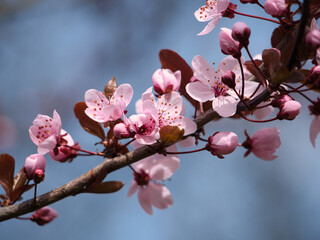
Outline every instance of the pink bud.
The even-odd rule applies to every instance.
[[[122,139],[131,137],[132,135],[131,131],[130,131],[128,126],[124,123],[119,123],[115,125],[113,130],[114,136],[118,139]]]
[[[307,33],[306,38],[306,42],[307,46],[311,48],[312,49],[316,49],[320,47],[320,31],[318,29],[314,29]]]
[[[225,28],[220,29],[222,30],[219,35],[219,44],[221,48],[222,53],[226,54],[227,55],[231,55],[235,58],[240,58],[241,56],[241,49],[242,47],[238,41],[234,40],[231,36],[231,30],[226,28]]]
[[[223,157],[221,155],[229,154],[233,152],[236,148],[238,144],[238,138],[236,134],[232,132],[218,132],[208,138],[208,143],[206,146],[207,150],[208,150],[214,155],[218,155],[219,157]]]
[[[171,92],[172,91],[178,91],[180,87],[181,79],[181,71],[179,70],[173,73],[170,69],[159,69],[153,74],[152,78],[153,86],[154,86],[154,90],[160,95]]]
[[[299,102],[292,100],[284,103],[280,108],[280,112],[278,113],[278,117],[280,120],[284,119],[289,120],[293,120],[300,112],[301,105]]]
[[[221,77],[221,81],[230,88],[233,89],[234,89],[236,85],[235,80],[235,73],[233,71],[227,70],[226,73],[225,71]]]
[[[272,106],[275,107],[279,108],[285,103],[288,101],[294,100],[288,95],[282,95],[282,96],[275,98],[271,103]]]
[[[246,141],[241,145],[249,150],[244,154],[245,158],[247,156],[252,152],[258,157],[264,160],[273,160],[279,156],[274,155],[275,150],[280,147],[281,143],[279,135],[279,131],[278,129],[274,127],[275,128],[264,128],[259,130],[250,138],[246,131],[245,132],[245,133],[247,137]]]
[[[35,179],[39,180],[39,176],[43,175],[44,178],[44,173],[46,165],[46,160],[44,156],[40,154],[35,154],[28,156],[25,161],[24,170],[28,178],[29,179],[31,180],[37,178]]]
[[[46,206],[46,207],[41,208],[34,213],[30,218],[31,221],[35,222],[39,225],[44,225],[51,222],[53,220],[58,217],[58,212],[50,207]]]
[[[310,74],[307,78],[306,81],[310,84],[312,84],[313,88],[318,89],[320,89],[320,66],[316,66],[311,69],[311,73]]]
[[[251,32],[250,28],[244,23],[242,22],[237,22],[233,25],[232,34],[233,39],[237,40],[242,46],[247,47],[249,43],[249,39]]]
[[[286,11],[286,7],[285,0],[266,0],[265,5],[264,3],[264,8],[266,12],[267,13],[272,16],[274,17],[278,17],[283,15]]]

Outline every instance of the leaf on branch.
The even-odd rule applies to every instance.
[[[160,134],[160,139],[162,143],[167,144],[172,144],[182,139],[182,138],[184,134],[184,129],[180,130],[181,129],[177,126],[173,126],[167,125],[161,128],[159,132]]]
[[[101,124],[88,117],[85,113],[85,108],[86,110],[87,106],[85,102],[79,102],[75,105],[74,110],[74,112],[80,123],[80,124],[84,130],[91,134],[96,136],[103,140],[105,139],[105,134],[104,130],[101,125]]]
[[[19,200],[19,195],[20,197],[22,193],[27,191],[31,189],[34,185],[35,184],[33,184],[26,186],[25,186],[27,181],[27,177],[25,173],[24,168],[21,168],[19,172],[17,174],[14,179],[13,190],[11,198],[11,201],[16,202],[14,201]]]
[[[108,182],[104,182],[97,184],[92,185],[89,189],[86,189],[85,193],[90,193],[103,194],[116,192],[120,190],[124,185],[124,182],[120,181],[106,181]]]
[[[116,81],[115,77],[112,77],[112,78],[106,85],[104,89],[104,91],[106,98],[110,99],[113,95],[118,86]]]
[[[1,154],[0,157],[0,183],[3,188],[5,191],[9,199],[11,199],[12,192],[14,181],[14,175],[15,161],[13,157],[8,154]]]
[[[254,61],[256,65],[255,67],[254,63],[251,61],[246,61],[244,64],[246,67],[250,72],[252,74],[264,85],[265,85],[265,81],[264,77],[256,67],[257,65],[259,67],[262,63],[262,61],[260,60],[254,60]]]

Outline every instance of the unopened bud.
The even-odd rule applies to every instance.
[[[233,25],[232,34],[233,39],[237,40],[242,46],[247,47],[249,43],[249,39],[251,32],[250,28],[244,23],[242,22],[237,22]]]
[[[278,17],[283,15],[286,11],[286,5],[285,0],[266,0],[264,6],[265,12],[274,17]]]
[[[46,206],[46,207],[41,208],[34,213],[30,218],[31,221],[35,222],[39,225],[44,225],[51,222],[53,220],[58,217],[58,212],[50,207]]]
[[[320,31],[318,29],[314,29],[307,33],[306,38],[306,42],[307,46],[311,48],[312,49],[316,49],[320,47]]]
[[[159,69],[153,74],[152,78],[153,86],[154,86],[154,90],[160,95],[171,92],[172,91],[178,91],[180,87],[181,79],[181,71],[179,70],[173,73],[170,69]]]
[[[44,156],[40,154],[35,154],[28,156],[25,161],[24,170],[29,180],[35,180],[35,182],[39,180],[39,178],[41,178],[41,179],[40,183],[43,180],[44,176],[44,173],[46,165],[46,160]],[[43,176],[42,179],[41,176],[42,176]],[[37,178],[37,180],[34,179]]]
[[[288,95],[282,95],[282,96],[275,98],[271,103],[272,106],[275,107],[279,108],[285,103],[289,101],[294,100]]]
[[[221,48],[222,53],[226,54],[227,55],[231,55],[235,58],[237,58],[237,59],[241,57],[241,49],[242,47],[238,41],[234,40],[231,36],[231,31],[230,29],[222,28],[222,30],[219,35],[219,44]]]
[[[299,102],[292,100],[290,101],[288,101],[281,106],[280,108],[280,112],[278,113],[278,117],[280,120],[284,119],[289,120],[293,120],[300,112],[301,105]]]
[[[225,72],[224,73],[221,78],[222,82],[229,87],[229,88],[234,89],[236,85],[235,78],[235,73],[233,71],[229,70]]]
[[[132,136],[132,134],[129,129],[127,125],[124,123],[119,123],[115,125],[113,131],[114,135],[117,139],[121,139],[128,138]]]
[[[33,178],[34,182],[37,184],[42,183],[40,182],[44,181],[45,175],[43,170],[41,169],[37,169],[34,171]]]
[[[210,151],[213,155],[217,155],[218,157],[223,158],[222,155],[230,154],[231,153],[235,150],[238,145],[238,138],[236,134],[232,132],[218,132],[208,138],[208,143],[206,146],[207,150]]]
[[[312,84],[312,87],[316,89],[320,89],[320,66],[316,66],[311,69],[311,73],[310,74],[306,79],[307,83]]]

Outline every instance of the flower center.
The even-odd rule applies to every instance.
[[[137,184],[141,186],[146,185],[148,185],[148,183],[150,179],[150,177],[148,173],[146,173],[142,168],[140,172],[141,173],[136,172],[132,173],[134,174],[134,178]]]
[[[211,87],[211,88],[213,91],[215,95],[215,97],[223,96],[227,95],[227,92],[229,88],[228,87],[228,86],[219,81],[216,81]]]

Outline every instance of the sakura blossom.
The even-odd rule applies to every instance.
[[[133,90],[130,84],[122,84],[117,88],[112,96],[106,96],[101,92],[95,89],[89,89],[85,94],[85,102],[88,107],[85,111],[86,114],[95,121],[103,123],[110,121],[114,121],[122,117],[126,108],[130,102],[132,98],[133,94]]]
[[[230,117],[236,113],[237,105],[240,100],[234,90],[230,88],[222,82],[221,78],[226,71],[231,70],[235,73],[235,83],[236,81],[235,91],[240,92],[242,87],[241,72],[239,64],[237,60],[230,56],[223,59],[219,65],[217,71],[202,57],[199,54],[192,59],[192,65],[194,73],[194,77],[199,80],[187,84],[186,89],[187,93],[194,99],[200,102],[212,101],[212,107],[220,116],[225,117]],[[252,94],[258,86],[258,83],[250,81],[245,81],[245,89],[244,94],[245,98],[250,98]],[[262,89],[257,92],[258,95]],[[246,77],[249,75],[245,75],[245,79]]]
[[[221,28],[221,31],[219,35],[219,43],[222,53],[226,54],[227,55],[231,55],[235,58],[237,58],[237,59],[241,57],[241,50],[242,46],[238,41],[233,39],[231,30],[227,28]]]
[[[284,14],[286,10],[286,5],[285,0],[266,0],[264,6],[265,12],[274,17],[278,17]]]
[[[266,160],[268,161],[273,160],[279,156],[274,155],[275,151],[280,147],[281,143],[279,135],[279,131],[280,132],[277,128],[273,127],[274,128],[264,128],[259,130],[250,137],[246,131],[245,132],[245,133],[247,137],[246,141],[242,144],[242,146],[248,149],[244,156],[249,156],[250,152],[254,153],[254,155],[261,159]]]
[[[292,100],[285,102],[280,108],[280,112],[278,113],[278,117],[281,121],[281,119],[291,120],[295,119],[295,118],[300,112],[301,105],[299,102]]]
[[[59,142],[60,138],[61,126],[61,122],[60,115],[54,110],[53,114],[53,118],[50,117],[46,115],[43,115],[39,114],[33,122],[33,124],[29,129],[29,133],[30,137],[34,144],[38,146],[38,153],[43,155],[52,150],[56,147]]]
[[[206,5],[203,6],[198,9],[194,14],[197,20],[201,22],[205,22],[210,21],[203,30],[202,32],[198,33],[198,35],[203,35],[207,34],[213,30],[220,20],[221,19],[224,12],[228,7],[229,5],[229,0],[206,0]]]
[[[35,222],[39,225],[44,225],[51,222],[53,220],[58,217],[58,215],[57,211],[50,207],[46,206],[46,207],[41,208],[34,213],[30,218],[31,221]]]
[[[163,209],[167,208],[173,204],[173,200],[170,192],[167,187],[156,181],[162,181],[167,179],[171,177],[175,171],[179,168],[179,160],[175,155],[165,156],[158,154],[151,157],[148,157],[131,165],[134,170],[134,179],[131,183],[128,193],[128,197],[131,197],[138,190],[138,199],[140,204],[144,211],[150,215],[152,215],[153,211],[152,206],[159,209]],[[175,146],[168,148],[168,150],[175,150]]]
[[[156,70],[152,77],[153,87],[154,85],[154,90],[160,95],[171,92],[172,91],[178,91],[180,87],[181,79],[181,72],[180,70],[173,72],[169,69],[160,69]]]
[[[143,93],[141,102],[142,106],[138,106],[138,110],[142,111],[145,113],[150,113],[154,116],[156,116],[156,121],[159,129],[166,125],[177,126],[181,129],[184,129],[184,135],[188,135],[196,131],[197,127],[194,121],[182,115],[183,109],[183,102],[182,98],[179,93],[175,92],[171,92],[158,97],[158,100],[156,101],[152,93],[152,88],[149,88]]]

